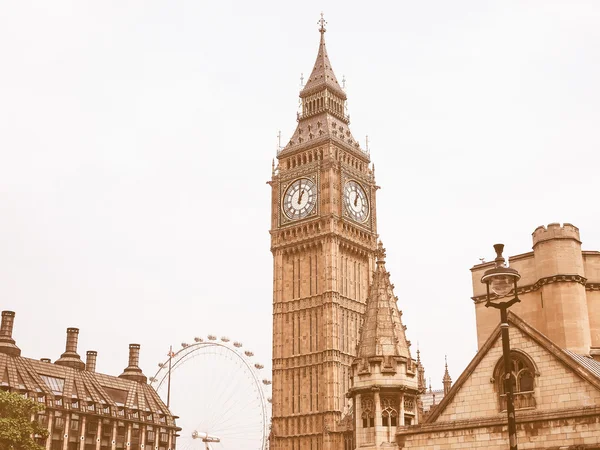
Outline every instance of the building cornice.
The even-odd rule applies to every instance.
[[[506,426],[506,418],[504,413],[499,413],[497,417],[489,418],[476,418],[465,420],[456,420],[444,422],[423,423],[400,430],[395,434],[398,436],[403,436],[416,435],[434,432],[448,432],[468,429]],[[562,421],[575,418],[600,417],[600,406],[593,406],[591,407],[581,407],[570,409],[556,409],[549,411],[519,411],[517,425],[534,422],[558,420]]]
[[[595,290],[600,290],[600,282],[592,282],[588,283],[586,278],[580,275],[562,274],[540,278],[536,283],[523,286],[517,288],[517,294],[523,294],[533,292],[538,290],[543,286],[547,284],[566,282],[575,282],[584,286],[586,290],[592,291]],[[475,304],[487,301],[487,294],[471,297]],[[492,301],[497,296],[491,294]]]

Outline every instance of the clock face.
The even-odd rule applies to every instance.
[[[317,192],[315,184],[310,179],[302,178],[293,182],[287,189],[284,195],[282,207],[285,214],[290,220],[297,220],[307,217],[313,210],[316,204],[317,196]]]
[[[345,184],[344,191],[344,202],[348,215],[354,220],[362,223],[367,220],[369,213],[369,209],[367,197],[365,192],[361,185],[354,181],[349,181]]]

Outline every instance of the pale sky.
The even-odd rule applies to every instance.
[[[269,248],[271,161],[276,152],[278,129],[285,144],[295,128],[300,74],[309,75],[318,49],[317,21],[322,10],[328,22],[326,40],[333,68],[339,80],[345,75],[353,135],[362,142],[368,134],[378,185],[378,226],[414,356],[418,341],[427,376],[440,388],[446,353],[454,381],[474,355],[477,348],[470,268],[482,257],[492,259],[494,243],[503,242],[509,255],[531,251],[531,233],[538,225],[566,221],[580,227],[584,250],[600,250],[600,221],[598,210],[600,132],[600,1],[419,1],[360,2],[196,1],[2,1],[0,8],[0,308],[17,311],[14,335],[25,357],[57,359],[64,350],[65,331],[70,325],[81,328],[79,351],[98,350],[98,371],[118,375],[127,364],[128,343],[141,343],[141,366],[150,377],[170,346],[212,333],[244,342],[270,370],[272,315],[272,258]]]

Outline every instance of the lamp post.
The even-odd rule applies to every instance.
[[[495,267],[486,271],[482,277],[481,282],[486,284],[487,292],[487,300],[485,306],[499,309],[501,314],[501,332],[505,373],[504,382],[504,390],[506,395],[507,407],[509,442],[509,446],[510,450],[517,450],[516,422],[513,397],[513,384],[511,378],[511,365],[508,322],[507,313],[508,308],[514,304],[520,301],[517,294],[517,282],[520,278],[518,271],[506,266],[505,258],[502,255],[504,244],[497,244],[493,246],[496,252]],[[505,300],[508,295],[514,292],[514,298],[509,300]],[[492,297],[490,290],[495,294]]]

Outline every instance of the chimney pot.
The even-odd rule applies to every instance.
[[[13,338],[12,337],[15,313],[12,311],[2,311],[2,318],[0,326],[0,353],[7,354],[11,356],[20,356],[21,352],[19,348],[17,347]]]
[[[79,329],[71,327],[67,328],[67,332],[66,347],[65,352],[61,356],[55,363],[56,364],[70,367],[81,370],[85,369],[85,365],[81,359],[77,352],[77,348]]]
[[[119,377],[139,382],[145,383],[147,382],[147,378],[139,367],[139,360],[140,344],[129,344],[129,365]]]
[[[66,352],[76,353],[77,351],[78,338],[79,330],[78,328],[69,328],[67,329]]]
[[[86,370],[90,372],[96,372],[96,366],[97,352],[92,350],[86,352]]]
[[[140,345],[138,344],[130,344],[129,347],[129,364],[127,364],[131,367],[138,367],[139,365],[139,361]]]

